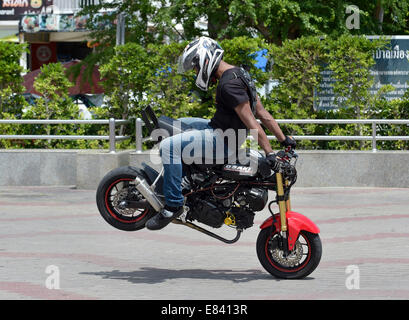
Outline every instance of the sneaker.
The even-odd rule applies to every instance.
[[[184,211],[184,209],[182,205],[176,212],[173,212],[169,210],[165,209],[158,213],[147,221],[145,225],[147,229],[152,230],[159,230],[163,228],[168,225],[171,221],[179,217]]]

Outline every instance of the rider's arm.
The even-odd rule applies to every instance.
[[[285,136],[282,131],[275,119],[272,116],[264,107],[261,102],[258,96],[257,98],[256,113],[256,117],[260,120],[265,127],[275,135],[279,142],[281,142],[285,140]]]
[[[269,141],[266,134],[261,126],[257,121],[252,112],[249,101],[236,105],[235,110],[239,117],[249,130],[253,129],[257,130],[257,139],[259,146],[263,149],[266,154],[273,152]]]

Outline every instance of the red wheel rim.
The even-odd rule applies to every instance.
[[[273,267],[278,270],[282,272],[289,273],[293,273],[298,271],[304,268],[308,263],[311,257],[311,245],[307,237],[303,236],[305,240],[308,247],[308,255],[304,262],[303,262],[298,266],[294,268],[294,267],[285,268],[281,266],[275,261],[271,258],[271,255],[269,251],[269,242],[275,234],[272,234],[271,236],[267,238],[265,246],[265,254],[268,260]]]
[[[111,216],[115,219],[121,222],[126,223],[134,223],[139,221],[145,217],[148,212],[148,209],[146,209],[139,215],[134,219],[129,220],[121,219],[118,215],[117,213],[113,212],[113,211],[109,202],[109,195],[113,187],[117,184],[122,181],[133,181],[133,179],[131,178],[121,178],[117,180],[116,180],[108,187],[106,192],[105,195],[105,204],[106,208]]]

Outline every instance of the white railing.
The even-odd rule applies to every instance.
[[[115,131],[117,125],[122,125],[127,124],[131,122],[130,120],[118,120],[111,118],[108,120],[37,120],[33,119],[21,120],[7,120],[1,119],[0,124],[96,124],[109,125],[109,136],[81,135],[0,135],[0,139],[16,140],[17,139],[21,140],[26,139],[53,140],[51,139],[66,140],[109,140],[109,153],[116,153],[116,142],[132,138],[129,136],[117,136]]]
[[[402,125],[409,125],[409,119],[394,120],[386,119],[365,119],[361,120],[339,119],[297,119],[293,120],[285,119],[275,119],[280,124],[371,124],[372,128],[372,134],[369,136],[343,136],[321,135],[314,135],[292,136],[296,140],[310,140],[343,141],[351,140],[358,141],[372,141],[372,151],[377,152],[377,141],[409,141],[409,136],[381,136],[377,134],[377,125],[381,124]],[[136,121],[136,152],[142,152],[142,144],[147,141],[152,139],[149,137],[143,137],[142,132],[142,128],[144,124],[142,120],[139,117]],[[269,140],[275,140],[276,136],[267,136]],[[249,136],[249,140],[253,138]]]
[[[370,124],[372,127],[372,134],[369,136],[342,136],[320,135],[308,135],[292,136],[296,140],[308,140],[345,141],[349,140],[358,141],[372,141],[372,151],[377,152],[377,141],[409,141],[409,136],[381,136],[377,134],[377,125],[383,124],[398,125],[409,125],[409,119],[394,120],[386,119],[367,119],[361,120],[339,119],[297,119],[293,120],[285,119],[277,119],[278,124]],[[109,152],[116,152],[116,142],[132,138],[131,136],[116,136],[116,126],[131,123],[132,120],[117,120],[112,118],[108,120],[36,120],[32,119],[22,120],[7,120],[1,119],[0,124],[102,124],[109,125],[109,135],[105,136],[55,135],[0,135],[0,139],[7,139],[11,140],[20,139],[38,139],[47,140],[51,139],[70,140],[109,140]],[[151,140],[151,137],[143,137],[143,129],[144,123],[139,117],[135,120],[135,134],[136,152],[141,152],[143,143]],[[267,136],[269,140],[275,140],[276,136]]]

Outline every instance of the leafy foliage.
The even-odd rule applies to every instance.
[[[406,33],[408,23],[407,14],[409,6],[409,2],[397,0],[387,1],[353,1],[359,9],[361,22],[359,30],[348,30],[345,24],[347,16],[346,9],[351,3],[347,1],[329,0],[217,0],[166,0],[161,0],[162,6],[158,10],[163,20],[169,25],[179,23],[183,26],[187,40],[207,32],[211,37],[220,39],[241,36],[256,36],[261,37],[269,43],[281,44],[288,39],[295,39],[303,36],[320,35],[327,35],[335,37],[345,33],[360,34],[399,34]],[[203,29],[196,22],[201,19],[208,20],[207,29]]]
[[[0,41],[0,115],[4,112],[11,112],[21,114],[21,110],[24,105],[25,101],[21,95],[24,91],[24,86],[23,88],[21,73],[23,69],[20,65],[19,61],[22,54],[26,49],[23,45]]]
[[[379,90],[377,95],[370,95],[369,90],[373,83],[373,79],[370,73],[370,68],[374,63],[372,52],[376,49],[385,45],[385,40],[372,41],[360,36],[344,35],[336,38],[326,37],[304,37],[294,40],[287,40],[280,46],[272,45],[270,50],[275,62],[271,72],[272,78],[278,80],[278,84],[266,98],[264,102],[265,106],[276,118],[297,119],[359,119],[378,118],[381,114],[386,118],[403,118],[404,112],[400,116],[397,110],[402,110],[407,104],[407,98],[401,101],[387,101],[383,95],[388,91],[393,90],[393,86],[385,86]],[[337,125],[283,125],[287,134],[298,135],[372,135],[372,129],[370,125],[343,124]],[[332,71],[331,77],[335,79],[333,90],[336,97],[342,107],[338,110],[324,111],[313,110],[314,89],[318,87],[323,69]],[[338,149],[353,149],[366,150],[371,148],[371,143],[366,141],[299,141],[300,148]],[[386,147],[407,148],[407,143],[387,141],[378,144],[380,148]],[[389,126],[381,125],[378,132],[383,134],[387,132],[381,128],[396,128],[392,132],[407,132],[407,126]]]
[[[44,120],[57,119],[61,120],[68,119],[80,119],[79,109],[69,96],[68,89],[73,85],[68,79],[65,73],[65,68],[59,63],[50,63],[41,67],[41,72],[34,82],[34,87],[42,96],[36,100],[35,105],[26,105],[17,116],[12,112],[7,113],[3,111],[2,116],[5,119],[39,119]],[[14,134],[23,135],[97,135],[106,134],[106,130],[101,131],[101,129],[92,125],[74,125],[60,124],[46,125],[40,124],[36,125],[28,124],[11,125],[0,125],[0,133],[8,135]],[[22,147],[29,148],[97,148],[106,147],[106,143],[101,143],[97,141],[77,140],[61,140],[50,139],[46,140],[1,140],[2,147],[11,148],[18,148]]]
[[[88,28],[92,31],[95,47],[93,53],[84,60],[90,71],[98,64],[103,77],[108,103],[107,108],[91,108],[95,118],[115,118],[126,119],[140,116],[140,112],[148,103],[162,114],[174,117],[211,117],[214,112],[215,84],[206,92],[201,92],[194,86],[194,72],[182,75],[176,73],[177,58],[188,41],[199,35],[208,35],[218,40],[225,50],[224,60],[231,64],[248,66],[260,89],[271,79],[277,80],[277,84],[262,100],[266,108],[277,118],[327,118],[331,119],[352,118],[408,118],[409,95],[401,100],[387,101],[381,93],[391,89],[385,86],[375,97],[368,93],[373,81],[368,69],[373,65],[372,51],[382,45],[383,41],[370,41],[359,35],[384,34],[407,34],[409,1],[366,1],[358,0],[353,3],[359,8],[360,28],[349,30],[345,24],[349,2],[330,0],[202,0],[161,0],[153,2],[148,0],[114,0],[87,7],[80,14],[89,14]],[[19,61],[23,47],[0,42],[0,111],[3,118],[73,119],[78,117],[78,111],[67,96],[67,89],[70,84],[56,64],[43,69],[45,76],[36,80],[36,85],[43,95],[35,108],[27,108],[21,96],[22,91]],[[372,134],[369,126],[342,125],[283,125],[285,133],[296,135],[317,135]],[[333,90],[343,107],[336,111],[314,111],[314,94],[319,86],[324,68],[331,70],[335,82]],[[19,126],[19,133],[92,134],[106,134],[106,128],[90,126],[34,127]],[[332,141],[301,141],[300,148],[370,149],[370,142]],[[106,143],[82,141],[64,142],[35,141],[23,143],[32,147],[106,147]],[[125,13],[125,46],[115,46],[117,13]],[[380,125],[376,128],[380,134],[407,134],[408,127]],[[255,54],[262,50],[269,63],[265,71],[255,67]],[[384,141],[379,143],[380,148],[409,148],[406,142]],[[133,125],[119,129],[121,134],[133,134]],[[0,125],[0,132],[12,132],[12,127]],[[74,75],[79,75],[82,63],[71,70]],[[12,147],[18,144],[5,141],[2,146]],[[122,142],[121,147],[128,147],[133,141]]]

